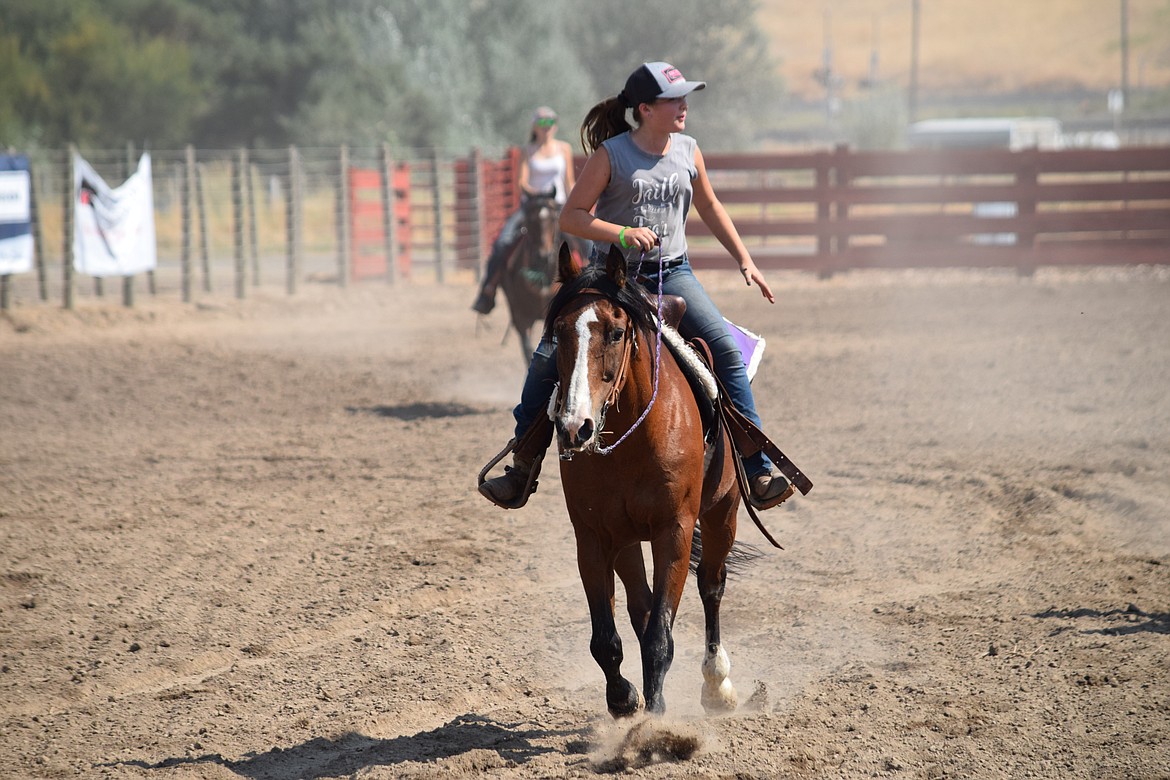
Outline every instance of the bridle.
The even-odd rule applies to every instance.
[[[652,395],[647,405],[635,422],[611,445],[595,447],[594,452],[604,456],[609,455],[643,423],[653,408],[658,397],[661,368],[661,353],[663,326],[662,307],[662,270],[660,245],[659,250],[658,279],[656,301],[656,333],[653,372],[653,388]],[[615,406],[625,383],[633,355],[636,350],[636,328],[631,327],[625,337],[622,356],[612,387],[601,407],[597,424],[598,432],[602,430],[606,413],[611,406]],[[581,295],[590,294],[604,298],[609,297],[596,288],[586,288],[580,291]],[[571,460],[573,453],[567,451],[559,456],[563,460]],[[637,265],[639,270],[645,255],[643,250]]]

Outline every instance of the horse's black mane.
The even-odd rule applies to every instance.
[[[598,291],[625,311],[639,328],[655,329],[655,309],[645,288],[630,276],[621,288],[609,277],[604,266],[598,263],[589,263],[575,279],[565,282],[550,302],[546,317],[543,339],[550,339],[552,325],[566,305],[583,290],[590,289]]]

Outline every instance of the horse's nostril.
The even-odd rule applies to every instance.
[[[583,443],[591,439],[593,435],[594,426],[592,420],[587,419],[582,424],[578,432],[578,440]]]

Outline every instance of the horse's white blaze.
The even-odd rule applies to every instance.
[[[562,414],[562,422],[565,428],[573,432],[577,431],[586,419],[593,416],[592,401],[592,393],[589,380],[589,356],[590,344],[593,334],[590,326],[598,321],[597,313],[592,309],[585,309],[577,319],[574,325],[577,337],[576,351],[573,369],[566,392],[566,400]]]
[[[706,711],[732,711],[738,706],[737,693],[729,678],[730,660],[722,645],[718,645],[715,652],[708,651],[702,664],[704,683],[701,698],[702,705]]]

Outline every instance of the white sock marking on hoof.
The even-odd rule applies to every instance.
[[[730,659],[721,644],[714,653],[708,653],[704,659],[702,666],[704,682],[701,699],[702,705],[706,711],[727,712],[736,709],[738,702],[737,692],[729,679]]]

